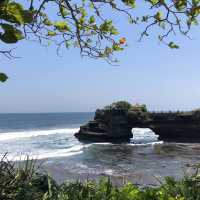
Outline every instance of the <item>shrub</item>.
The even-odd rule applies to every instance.
[[[130,109],[132,105],[129,103],[125,101],[117,101],[119,102],[115,102],[110,105],[105,107],[104,109],[107,110],[118,110],[126,112]]]
[[[146,105],[144,104],[139,105],[141,104],[135,104],[134,106],[133,104],[129,110],[130,111],[135,111],[146,112],[144,113],[148,112],[147,109]]]
[[[164,182],[158,187],[147,187],[142,189],[138,187],[131,183],[129,183],[121,187],[113,186],[109,178],[104,178],[97,182],[88,180],[83,183],[78,181],[69,183],[64,183],[58,186],[53,179],[46,175],[37,173],[34,162],[27,159],[27,160],[22,168],[16,168],[15,165],[8,161],[0,161],[0,199],[3,200],[200,200],[200,175],[198,169],[198,165],[196,172],[190,176],[186,176],[182,179],[178,181],[171,177],[166,177]]]
[[[144,122],[148,120],[149,120],[149,113],[147,111],[146,105],[141,105],[137,104],[133,106],[128,110],[127,115],[129,121],[140,122]]]
[[[0,199],[3,200],[26,200],[30,199],[33,200],[37,200],[42,199],[43,195],[48,189],[47,179],[48,179],[46,175],[42,175],[37,173],[37,168],[36,170],[35,162],[27,158],[27,160],[22,164],[24,165],[17,168],[13,163],[6,160],[5,162],[5,158],[1,160],[0,165]]]

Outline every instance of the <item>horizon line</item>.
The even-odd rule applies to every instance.
[[[96,111],[66,111],[62,112],[58,111],[53,112],[55,111],[51,111],[47,112],[0,112],[0,114],[58,114],[73,113],[93,113]]]

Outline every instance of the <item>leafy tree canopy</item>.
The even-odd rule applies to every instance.
[[[150,27],[157,26],[162,29],[158,35],[158,39],[166,44],[171,48],[179,48],[179,46],[172,41],[167,40],[169,35],[177,32],[187,36],[192,26],[198,23],[198,17],[200,13],[200,0],[145,0],[141,1],[133,0],[27,0],[23,1],[17,0],[0,0],[0,43],[5,44],[14,44],[23,39],[32,39],[37,40],[41,43],[47,43],[52,42],[56,44],[59,50],[63,46],[66,48],[75,47],[79,48],[82,56],[88,56],[92,58],[102,58],[111,63],[116,61],[113,57],[113,52],[122,51],[126,45],[126,38],[119,35],[119,31],[113,23],[112,19],[105,16],[109,9],[109,14],[115,13],[119,14],[126,15],[131,24],[136,24],[145,23],[145,28],[141,35],[141,39],[145,36],[149,35]],[[150,9],[143,16],[135,16],[135,10],[140,3]],[[0,47],[0,54],[9,58],[13,57],[12,49],[5,50]],[[7,78],[6,74],[0,73],[0,81],[4,82]],[[50,10],[53,10],[53,16]]]
[[[129,102],[123,101],[117,101],[119,102],[115,102],[110,105],[109,105],[104,108],[106,110],[121,110],[127,112],[132,106]]]

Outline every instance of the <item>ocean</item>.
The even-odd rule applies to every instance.
[[[40,159],[47,158],[64,156],[68,156],[80,152],[83,145],[74,138],[74,133],[78,132],[80,125],[85,123],[93,117],[94,113],[36,113],[32,114],[0,114],[0,156],[3,156],[3,154],[8,153],[8,158],[11,160],[23,160],[28,154],[32,158]]]
[[[189,168],[188,167],[200,161],[200,144],[196,143],[166,143],[159,140],[158,136],[149,129],[140,129],[136,128],[132,130],[134,135],[129,143],[84,143],[77,140],[74,135],[79,129],[81,125],[86,123],[93,118],[94,113],[37,113],[33,114],[0,114],[0,157],[3,157],[7,152],[7,159],[14,161],[21,161],[28,157],[42,161],[44,170],[54,176],[58,182],[62,182],[66,180],[86,179],[89,178],[95,179],[101,176],[111,176],[116,182],[123,181],[126,179],[141,184],[154,185],[158,183],[157,178],[162,178],[164,176],[170,176],[181,177]]]

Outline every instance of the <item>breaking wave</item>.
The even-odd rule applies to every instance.
[[[93,143],[87,144],[79,142],[74,136],[74,133],[78,132],[80,128],[67,128],[63,129],[41,130],[22,131],[12,132],[6,132],[0,133],[0,142],[1,150],[0,154],[2,158],[4,153],[8,152],[8,159],[13,161],[26,160],[27,155],[32,159],[44,159],[62,157],[67,157],[76,155],[81,154],[86,151],[84,150],[91,151],[90,146],[101,145],[106,146],[108,145],[112,147],[114,144],[109,142],[99,143]],[[136,128],[132,129],[133,137],[129,143],[123,143],[123,145],[133,146],[161,144],[163,142],[158,140],[158,136],[154,132],[149,129],[143,129]]]
[[[131,140],[131,143],[136,144],[140,144],[144,145],[147,144],[151,144],[162,143],[162,141],[159,141],[158,137],[160,137],[154,133],[151,129],[147,128],[134,128],[132,129],[133,137]]]
[[[0,133],[0,141],[9,140],[25,138],[35,137],[42,136],[46,136],[56,134],[73,134],[79,131],[79,128],[68,128],[64,129],[60,129],[46,130],[36,130],[28,131],[14,132],[10,132]]]
[[[27,155],[29,159],[38,159],[36,160],[52,158],[65,157],[71,156],[83,153],[83,149],[88,147],[90,145],[77,145],[70,148],[65,149],[49,150],[40,150],[40,152],[35,152],[31,154],[24,154],[26,153],[15,155],[9,155],[8,153],[8,160],[15,161],[22,161],[27,159]]]

